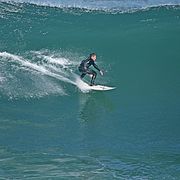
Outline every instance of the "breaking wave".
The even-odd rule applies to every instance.
[[[178,0],[97,0],[89,0],[91,1],[83,0],[36,0],[2,0],[3,2],[14,3],[26,3],[35,4],[40,6],[55,7],[69,9],[74,8],[90,10],[96,10],[112,12],[116,11],[117,12],[124,12],[138,10],[144,9],[152,7],[165,6],[169,6],[167,5],[173,6],[180,5],[180,1]]]

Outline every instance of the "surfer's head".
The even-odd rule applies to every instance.
[[[90,55],[90,59],[94,60],[95,62],[96,58],[96,54],[95,53],[91,53]]]

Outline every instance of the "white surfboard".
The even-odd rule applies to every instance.
[[[89,86],[91,90],[101,91],[105,91],[115,89],[115,87],[111,87],[100,85],[95,85],[93,86]]]
[[[83,81],[79,78],[77,78],[76,82],[76,86],[83,92],[88,92],[92,90],[99,91],[106,91],[111,90],[116,88],[117,87],[112,87],[101,85],[96,85],[90,86],[87,82]]]

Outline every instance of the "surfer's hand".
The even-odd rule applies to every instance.
[[[104,75],[103,71],[100,70],[101,77],[102,76]]]

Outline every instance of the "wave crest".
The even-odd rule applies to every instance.
[[[94,10],[110,12],[127,12],[137,10],[145,9],[153,7],[166,6],[173,6],[180,5],[180,1],[176,0],[128,0],[98,0],[100,1],[94,0],[89,1],[85,0],[37,0],[2,0],[2,2],[13,3],[25,3],[34,4],[40,6],[54,7],[66,9],[83,9],[89,11]]]

